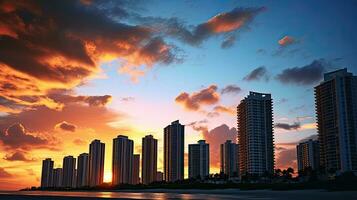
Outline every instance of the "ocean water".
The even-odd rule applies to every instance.
[[[156,189],[154,190],[146,190],[142,192],[136,191],[105,192],[92,192],[82,191],[84,192],[77,191],[73,192],[53,191],[0,191],[0,199],[17,200],[48,199],[48,200],[81,199],[155,199],[160,200],[173,199],[184,200],[188,199],[223,200],[235,199],[242,200],[318,200],[320,199],[327,200],[336,200],[340,199],[347,200],[357,200],[357,192],[331,192],[316,190],[277,191],[263,190],[241,191],[236,189],[214,190],[162,190]]]

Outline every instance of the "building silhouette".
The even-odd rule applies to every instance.
[[[208,176],[209,176],[210,159],[209,158],[210,153],[209,148],[209,144],[205,143],[205,140],[199,140],[197,144],[189,144],[189,151],[188,164],[189,178],[199,178],[197,177],[204,178]]]
[[[157,182],[161,182],[165,179],[163,179],[164,177],[163,172],[158,171],[156,175],[156,180]]]
[[[87,153],[83,153],[79,155],[77,159],[77,178],[76,183],[77,187],[84,187],[89,186],[89,154]]]
[[[220,172],[226,174],[227,176],[232,177],[239,176],[239,165],[238,154],[239,148],[238,144],[234,143],[233,144],[231,140],[227,140],[225,143],[220,145],[220,161],[221,159],[220,166]]]
[[[140,183],[140,179],[139,175],[140,169],[140,154],[134,154],[133,157],[133,171],[131,184],[132,184],[136,185]]]
[[[112,183],[114,185],[127,184],[131,184],[132,182],[133,170],[133,147],[134,145],[133,140],[129,140],[127,136],[119,135],[118,137],[113,139],[113,149],[112,170],[112,178],[113,176]]]
[[[53,187],[57,188],[61,188],[63,186],[62,181],[63,177],[62,168],[56,168],[54,169],[53,170]]]
[[[103,183],[104,172],[104,168],[105,148],[105,144],[103,143],[99,140],[93,140],[90,145],[89,150],[89,186],[92,187],[100,185]]]
[[[46,159],[42,161],[42,165],[41,182],[41,188],[48,188],[53,186],[52,182],[53,178],[53,170],[54,160],[53,162],[50,158],[46,158]]]
[[[75,170],[76,162],[76,158],[75,158],[72,156],[67,156],[63,158],[63,171],[62,186],[66,188],[71,188],[75,186],[76,168]]]
[[[315,87],[315,102],[317,117],[318,138],[320,145],[320,165],[326,169],[326,171],[331,172],[331,171],[339,173],[349,171],[357,171],[357,77],[350,73],[349,73],[346,68],[324,74],[324,80],[319,85]]]
[[[184,180],[184,125],[181,125],[178,120],[171,123],[171,124],[164,128],[164,177],[165,181],[170,182],[174,182],[178,180]]]
[[[142,139],[142,183],[145,184],[149,184],[155,181],[156,181],[157,171],[157,139],[154,139],[152,135],[148,135],[143,138]]]
[[[298,171],[300,171],[304,170],[309,167],[314,170],[318,170],[319,168],[319,142],[316,140],[314,140],[310,139],[310,140],[300,143],[296,146],[297,154]]]
[[[241,101],[237,108],[238,128],[239,157],[240,169],[241,175],[248,174],[261,176],[267,174],[272,174],[274,169],[274,149],[273,126],[273,112],[271,95],[262,93],[250,92],[248,96]]]

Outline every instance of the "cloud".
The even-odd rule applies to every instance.
[[[157,64],[169,64],[177,61],[174,46],[166,43],[162,37],[151,29],[137,25],[129,25],[120,20],[114,20],[95,1],[91,4],[83,4],[78,1],[63,1],[53,2],[28,0],[30,1],[6,1],[2,3],[0,21],[0,84],[1,110],[7,112],[14,113],[30,107],[46,106],[52,109],[61,109],[63,105],[46,96],[49,90],[56,89],[70,89],[85,83],[89,79],[101,72],[100,65],[101,63],[120,59],[120,72],[131,76],[133,81]],[[97,99],[89,98],[87,104],[102,102]]]
[[[0,140],[6,148],[11,149],[21,149],[26,150],[30,148],[45,148],[52,149],[51,145],[51,141],[45,138],[28,133],[23,125],[19,123],[15,123],[9,127],[4,131],[0,131]]]
[[[200,121],[196,122],[193,122],[186,126],[189,126],[196,131],[200,132],[203,138],[210,146],[210,163],[211,167],[214,167],[219,168],[220,166],[220,144],[222,144],[227,140],[231,140],[234,142],[236,141],[237,133],[236,129],[234,127],[230,128],[225,124],[223,124],[210,130],[208,130],[207,125],[206,126],[207,121]]]
[[[297,130],[301,128],[301,124],[298,122],[296,122],[292,124],[284,123],[276,123],[274,127],[277,128],[287,130]]]
[[[26,157],[25,153],[18,151],[15,152],[15,153],[8,155],[7,154],[4,158],[4,160],[11,161],[19,161],[30,162],[37,161],[34,159],[30,159]]]
[[[170,18],[168,19],[156,17],[146,17],[136,16],[135,19],[145,25],[153,29],[164,33],[167,35],[194,46],[198,46],[205,40],[213,36],[224,34],[228,34],[223,42],[221,46],[225,48],[232,46],[236,39],[236,37],[234,33],[244,28],[248,28],[248,26],[258,14],[265,10],[265,7],[253,8],[241,8],[237,7],[230,11],[226,12],[220,13],[203,23],[199,24],[195,26],[188,26],[183,22],[177,18]]]
[[[278,43],[280,46],[285,47],[296,43],[297,41],[294,37],[290,36],[285,36],[279,40]]]
[[[277,153],[276,166],[276,168],[283,169],[287,169],[285,168],[291,167],[295,169],[295,170],[297,169],[296,152],[296,148],[291,148],[283,150],[282,150]]]
[[[215,104],[220,100],[220,96],[218,92],[217,91],[217,86],[215,85],[210,85],[210,86],[197,92],[195,92],[191,94],[184,92],[183,92],[175,98],[175,102],[181,105],[186,109],[191,111],[195,111],[199,110],[201,106],[206,105],[211,105]]]
[[[267,69],[263,66],[262,66],[260,67],[259,67],[250,72],[250,73],[243,78],[243,80],[247,81],[251,81],[260,80],[264,77],[267,82],[269,79],[269,77]]]
[[[135,98],[133,97],[124,97],[120,99],[121,101],[126,102],[130,102],[135,101]]]
[[[286,69],[276,76],[276,79],[285,84],[306,85],[310,85],[316,83],[322,79],[323,75],[324,72],[328,64],[324,59],[318,59],[320,60],[315,60],[311,63],[307,65],[300,67],[295,67]]]
[[[242,90],[239,86],[232,84],[231,85],[227,85],[226,87],[221,90],[221,94],[226,94],[231,93],[236,94],[242,91]]]
[[[77,145],[82,146],[87,144],[87,141],[83,140],[79,138],[78,138],[74,140],[73,139],[73,143]]]
[[[217,105],[219,106],[215,106],[213,109],[214,112],[221,113],[225,113],[231,115],[235,115],[236,113],[236,109],[231,107],[227,107],[222,105]]]
[[[7,178],[11,178],[14,176],[8,172],[3,168],[0,167],[0,179]]]
[[[69,123],[65,121],[63,121],[55,125],[55,129],[60,129],[65,131],[74,132],[75,132],[77,127],[76,126],[76,125]]]

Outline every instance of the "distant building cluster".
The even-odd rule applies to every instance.
[[[324,74],[324,80],[315,89],[315,96],[318,132],[318,140],[308,140],[297,145],[297,156],[298,170],[302,171],[307,168],[332,172],[336,174],[351,171],[357,172],[357,77],[345,69]],[[273,174],[275,165],[274,154],[274,137],[273,102],[270,94],[250,92],[248,96],[241,101],[237,108],[237,120],[238,128],[237,143],[228,140],[220,146],[220,171],[228,177],[241,177],[246,175],[265,176]],[[177,120],[164,128],[164,150],[163,172],[157,171],[157,160],[158,149],[157,140],[151,134],[142,138],[141,180],[139,176],[140,162],[140,154],[133,154],[134,142],[126,136],[121,135],[113,139],[112,178],[112,185],[131,184],[149,184],[162,181],[171,182],[179,181],[184,179],[184,147],[185,127]],[[89,153],[81,153],[77,159],[72,156],[64,156],[62,168],[54,168],[54,163],[50,158],[44,159],[42,165],[41,188],[56,187],[70,188],[93,187],[103,184],[105,144],[98,140],[93,140],[89,147]],[[210,145],[201,139],[197,144],[188,144],[188,172],[189,178],[202,179],[208,177],[210,173]]]

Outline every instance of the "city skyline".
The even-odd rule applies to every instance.
[[[271,95],[273,103],[274,150],[275,168],[285,169],[291,167],[298,169],[296,145],[312,139],[316,140],[319,131],[327,138],[337,135],[342,137],[337,141],[344,145],[334,147],[327,142],[322,143],[323,151],[336,151],[323,158],[332,171],[335,167],[342,171],[356,168],[357,156],[353,151],[356,147],[349,140],[352,125],[347,122],[344,130],[324,132],[317,124],[318,120],[315,111],[315,88],[320,85],[331,86],[330,80],[324,81],[324,74],[346,67],[349,73],[357,74],[357,54],[356,1],[278,1],[211,0],[163,1],[153,0],[132,2],[124,0],[111,1],[91,0],[56,1],[30,0],[1,0],[0,5],[0,190],[12,190],[41,185],[42,161],[49,157],[53,163],[53,184],[83,184],[89,180],[69,180],[65,175],[86,173],[86,156],[78,157],[81,153],[88,153],[88,163],[90,159],[89,144],[97,138],[105,145],[104,156],[95,155],[104,162],[99,167],[102,171],[95,175],[95,183],[108,182],[113,179],[113,139],[120,135],[126,136],[133,142],[132,154],[139,154],[142,161],[142,138],[151,134],[157,141],[156,171],[164,173],[164,137],[163,128],[177,120],[186,127],[183,142],[183,172],[180,176],[189,177],[189,144],[195,144],[200,140],[205,140],[210,150],[210,173],[220,173],[220,146],[228,139],[237,144],[237,105],[252,91]],[[346,113],[334,119],[340,121],[352,115],[348,105],[337,109]],[[73,172],[73,159],[84,166]],[[62,169],[64,156],[73,155],[66,160],[66,170]],[[340,155],[337,151],[341,146],[344,153]]]

